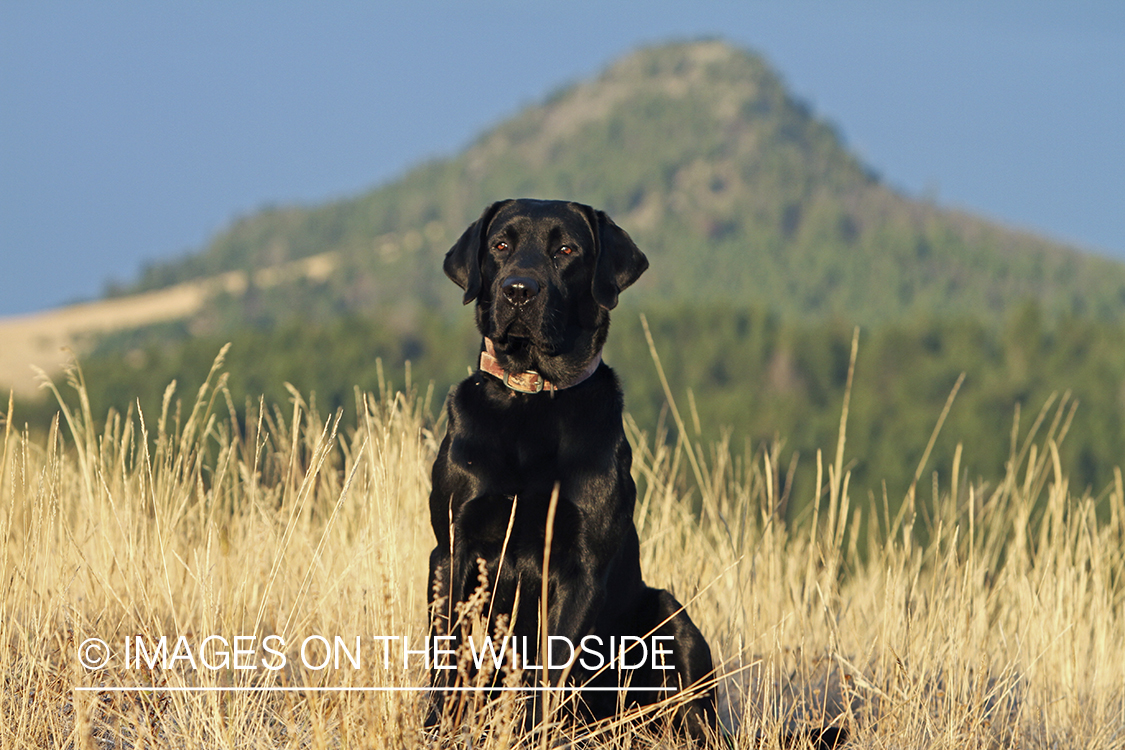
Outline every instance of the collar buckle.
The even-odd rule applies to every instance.
[[[511,380],[512,374],[505,371],[503,374],[503,382],[505,386],[512,390],[527,393],[537,394],[544,390],[545,380],[538,372],[529,370],[519,374],[521,383],[513,383]],[[535,384],[533,386],[525,385],[528,379]]]

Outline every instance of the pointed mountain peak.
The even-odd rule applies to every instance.
[[[654,263],[629,297],[634,301],[690,301],[767,307],[782,314],[875,322],[909,315],[975,315],[997,320],[1022,299],[1036,297],[1047,311],[1119,315],[1125,305],[1125,266],[901,195],[882,185],[846,147],[833,126],[788,92],[780,76],[759,56],[716,39],[661,44],[634,50],[590,78],[564,87],[485,132],[461,154],[422,165],[400,179],[358,197],[312,209],[273,210],[240,222],[196,257],[152,270],[147,287],[334,253],[334,276],[299,288],[310,309],[379,313],[390,308],[407,320],[411,309],[452,307],[454,298],[440,272],[440,257],[469,222],[494,200],[520,196],[571,199],[603,208],[633,235]],[[293,290],[280,294],[268,319],[283,319],[293,308]],[[254,301],[256,312],[274,303],[261,293]]]

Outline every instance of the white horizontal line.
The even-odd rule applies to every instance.
[[[77,686],[72,689],[76,692],[439,692],[623,692],[676,692],[677,688],[667,687],[636,687],[632,688],[604,687],[456,687],[443,688],[421,687],[314,687],[270,686],[225,687],[215,686],[184,687],[166,686],[131,686],[85,687]]]

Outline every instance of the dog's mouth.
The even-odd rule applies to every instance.
[[[551,342],[551,337],[543,328],[542,321],[536,316],[535,321],[529,321],[527,315],[515,311],[505,310],[494,316],[492,338],[499,349],[509,354],[538,352],[549,353],[555,349]]]
[[[515,318],[503,333],[502,337],[507,340],[515,340],[519,344],[526,345],[533,336],[532,332],[526,324],[519,318]]]
[[[503,366],[513,371],[522,370],[539,370],[544,359],[555,355],[557,347],[545,337],[530,329],[521,322],[515,321],[505,329],[492,336],[493,344]]]
[[[553,354],[553,348],[546,342],[540,340],[529,332],[510,329],[504,333],[493,338],[494,344],[498,352],[510,360],[525,363],[529,360],[537,359],[537,355],[549,355]]]

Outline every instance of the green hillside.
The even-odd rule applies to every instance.
[[[1029,303],[998,326],[963,318],[900,321],[862,330],[848,422],[847,460],[853,497],[872,497],[896,514],[911,483],[948,396],[963,373],[965,378],[920,477],[919,498],[925,507],[934,498],[932,470],[944,492],[955,479],[948,473],[961,444],[960,486],[981,482],[993,487],[1004,479],[1011,446],[1023,445],[1045,403],[1052,407],[1034,439],[1042,444],[1059,405],[1064,406],[1053,434],[1073,491],[1099,493],[1115,481],[1114,468],[1125,465],[1125,324],[1065,316],[1051,322]],[[326,413],[341,408],[355,417],[356,391],[378,391],[384,377],[401,387],[407,379],[424,394],[430,387],[429,413],[436,418],[448,387],[465,375],[479,346],[467,312],[455,323],[426,312],[416,333],[399,335],[378,321],[346,315],[323,324],[296,321],[268,329],[247,327],[220,335],[195,336],[174,344],[174,330],[107,341],[99,354],[84,359],[83,366],[94,413],[142,409],[149,423],[159,414],[166,385],[177,380],[176,396],[190,402],[223,344],[231,342],[225,365],[233,408],[240,414],[253,414],[260,399],[283,407],[292,397],[287,382]],[[775,451],[776,480],[789,497],[788,516],[796,520],[815,498],[816,454],[833,457],[846,382],[853,329],[841,323],[790,321],[754,308],[667,305],[645,313],[690,439],[703,448],[722,438],[745,463],[757,451]],[[666,427],[669,441],[679,437],[637,315],[618,310],[605,356],[623,380],[628,414],[651,435]],[[17,423],[45,424],[55,409],[43,405],[17,404]]]
[[[226,271],[260,268],[315,254],[335,253],[336,270],[319,282],[297,281],[225,300],[212,308],[205,330],[235,329],[248,321],[269,324],[285,320],[296,309],[326,318],[345,312],[371,316],[393,310],[396,326],[411,328],[418,310],[455,309],[459,298],[440,273],[440,258],[462,229],[493,199],[516,196],[565,197],[603,207],[634,236],[653,262],[651,269],[627,300],[641,306],[671,300],[758,306],[788,316],[872,323],[920,314],[974,316],[997,321],[1018,302],[1034,297],[1049,315],[1073,313],[1109,318],[1125,312],[1125,267],[975,218],[909,199],[887,188],[845,148],[837,132],[789,94],[779,76],[759,57],[714,40],[646,48],[624,58],[596,78],[567,87],[489,131],[459,155],[420,166],[398,180],[358,197],[313,208],[269,209],[241,220],[195,256],[147,269],[138,290]]]
[[[1106,488],[1125,453],[1125,266],[894,193],[847,151],[837,132],[789,94],[778,76],[758,57],[716,41],[646,48],[624,58],[595,79],[567,87],[484,134],[461,154],[418,167],[400,179],[356,198],[317,207],[268,209],[239,221],[196,256],[148,268],[135,291],[228,272],[244,272],[250,284],[228,284],[195,319],[112,335],[84,363],[95,413],[141,406],[146,415],[159,414],[164,387],[175,378],[184,397],[194,393],[222,344],[233,342],[227,360],[234,410],[246,400],[285,403],[288,382],[325,410],[354,408],[354,390],[376,390],[382,369],[401,385],[407,366],[419,387],[434,383],[433,413],[450,385],[465,374],[479,344],[457,288],[441,274],[441,257],[467,224],[493,199],[522,195],[571,198],[603,207],[635,237],[652,266],[616,309],[606,358],[622,375],[629,411],[644,430],[676,433],[638,318],[645,311],[689,431],[701,446],[725,434],[736,451],[776,450],[777,482],[792,490],[789,515],[805,513],[815,497],[816,450],[833,456],[854,324],[863,327],[849,422],[848,458],[854,496],[880,498],[893,515],[911,484],[945,400],[963,372],[965,380],[928,465],[950,467],[959,454],[963,480],[1002,481],[1011,445],[1021,445],[1043,403],[1080,402],[1058,451],[1076,488]],[[19,404],[20,419],[44,422],[55,408],[45,404]],[[319,255],[315,275],[277,266]],[[923,470],[919,497],[933,497],[931,476]]]

